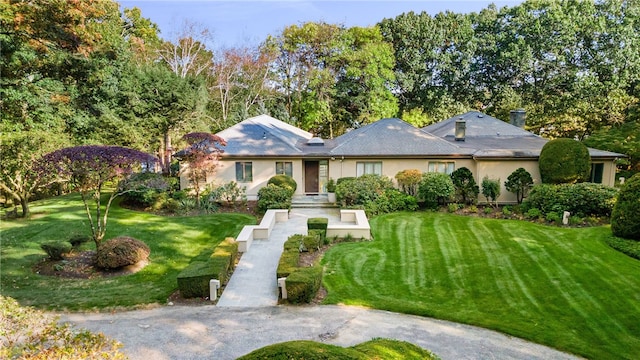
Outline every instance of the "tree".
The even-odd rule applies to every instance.
[[[630,178],[621,189],[611,215],[611,228],[614,235],[620,237],[631,239],[640,240],[640,172]]]
[[[190,133],[183,136],[182,140],[186,141],[190,146],[186,149],[176,154],[179,159],[188,163],[187,176],[193,186],[196,196],[196,201],[198,208],[200,205],[201,183],[206,183],[207,175],[213,172],[217,166],[217,162],[224,151],[219,146],[226,146],[226,141],[218,136],[213,134],[199,132],[197,133]]]
[[[418,187],[418,196],[428,204],[426,205],[433,207],[444,204],[450,200],[455,193],[455,186],[454,186],[450,176],[444,173],[438,173],[433,172],[431,173],[424,173],[422,179]]]
[[[35,191],[49,184],[52,180],[51,176],[39,173],[33,165],[42,155],[66,144],[63,136],[58,135],[47,141],[42,141],[52,135],[41,131],[24,131],[20,132],[7,132],[3,134],[3,140],[0,144],[0,153],[2,157],[0,164],[0,188],[14,199],[19,202],[22,209],[21,216],[27,218],[30,214],[29,201]]]
[[[491,203],[494,207],[497,206],[497,200],[499,197],[501,192],[500,187],[500,180],[491,179],[487,176],[484,176],[482,183],[482,193],[486,198],[488,203]]]
[[[518,204],[522,203],[523,198],[526,196],[530,188],[533,184],[533,180],[531,174],[523,168],[519,168],[512,172],[508,177],[504,184],[506,189],[511,192],[516,194],[517,202]]]
[[[560,138],[549,141],[542,148],[539,158],[539,165],[542,183],[554,184],[583,182],[588,180],[590,176],[591,164],[591,158],[587,147],[578,141],[566,138]]]
[[[461,199],[462,203],[466,204],[471,203],[476,203],[479,192],[479,188],[476,183],[472,173],[469,169],[465,167],[461,167],[453,172],[450,176],[455,187],[457,196]]]
[[[180,32],[175,35],[175,43],[170,42],[166,42],[159,48],[158,53],[160,57],[169,67],[175,74],[182,78],[189,76],[197,76],[211,68],[213,57],[213,53],[206,48],[207,43],[212,40],[212,36],[209,30],[201,24],[186,20]]]
[[[123,194],[126,190],[116,189],[111,192],[103,211],[102,200],[102,194],[113,181],[127,177],[143,164],[148,165],[157,162],[156,158],[144,152],[117,146],[91,145],[64,148],[47,154],[40,159],[38,167],[41,174],[48,173],[56,174],[59,182],[68,182],[80,193],[86,212],[97,251],[100,251],[100,245],[105,235],[109,211],[113,201],[116,197]],[[92,215],[90,201],[93,200],[95,208],[95,219]]]

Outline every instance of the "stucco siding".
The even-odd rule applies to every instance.
[[[473,174],[476,176],[476,182],[482,191],[482,181],[485,176],[487,176],[491,179],[499,179],[501,189],[501,193],[498,202],[503,203],[517,203],[516,195],[506,190],[504,184],[510,174],[521,167],[528,171],[531,175],[534,181],[534,185],[540,183],[541,181],[538,163],[536,160],[509,160],[502,159],[498,160],[477,160],[477,167],[478,171]],[[479,199],[479,203],[485,203],[486,199],[480,192]]]

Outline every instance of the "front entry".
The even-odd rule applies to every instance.
[[[305,193],[310,194],[317,194],[319,191],[319,161],[305,161],[305,168],[304,172],[305,178]]]

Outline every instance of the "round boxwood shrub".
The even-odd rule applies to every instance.
[[[108,269],[114,269],[135,264],[141,261],[148,259],[150,253],[150,249],[146,244],[139,240],[125,236],[121,236],[109,240],[101,244],[98,249],[96,259],[96,265],[101,268]]]
[[[541,151],[539,159],[539,165],[542,183],[554,184],[583,182],[589,179],[591,167],[591,159],[587,147],[580,142],[572,139],[564,138],[558,138],[550,141],[544,145]]]
[[[287,186],[291,188],[292,192],[295,192],[297,188],[297,184],[295,180],[291,177],[283,174],[279,174],[281,175],[276,175],[272,177],[268,180],[267,184],[273,184],[279,187],[283,187]]]
[[[611,225],[612,232],[616,236],[629,239],[640,240],[640,172],[631,177],[623,186],[620,191],[612,212]]]

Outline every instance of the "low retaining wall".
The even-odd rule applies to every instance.
[[[342,209],[340,212],[340,218],[342,223],[338,224],[328,224],[326,237],[336,237],[343,238],[350,234],[353,238],[371,240],[371,235],[370,226],[364,210],[358,210]],[[352,224],[344,224],[346,223],[354,223]]]
[[[248,251],[254,239],[268,239],[273,228],[276,222],[284,222],[288,220],[288,210],[272,209],[266,212],[259,225],[245,225],[235,240],[238,242],[238,251],[243,253]]]

